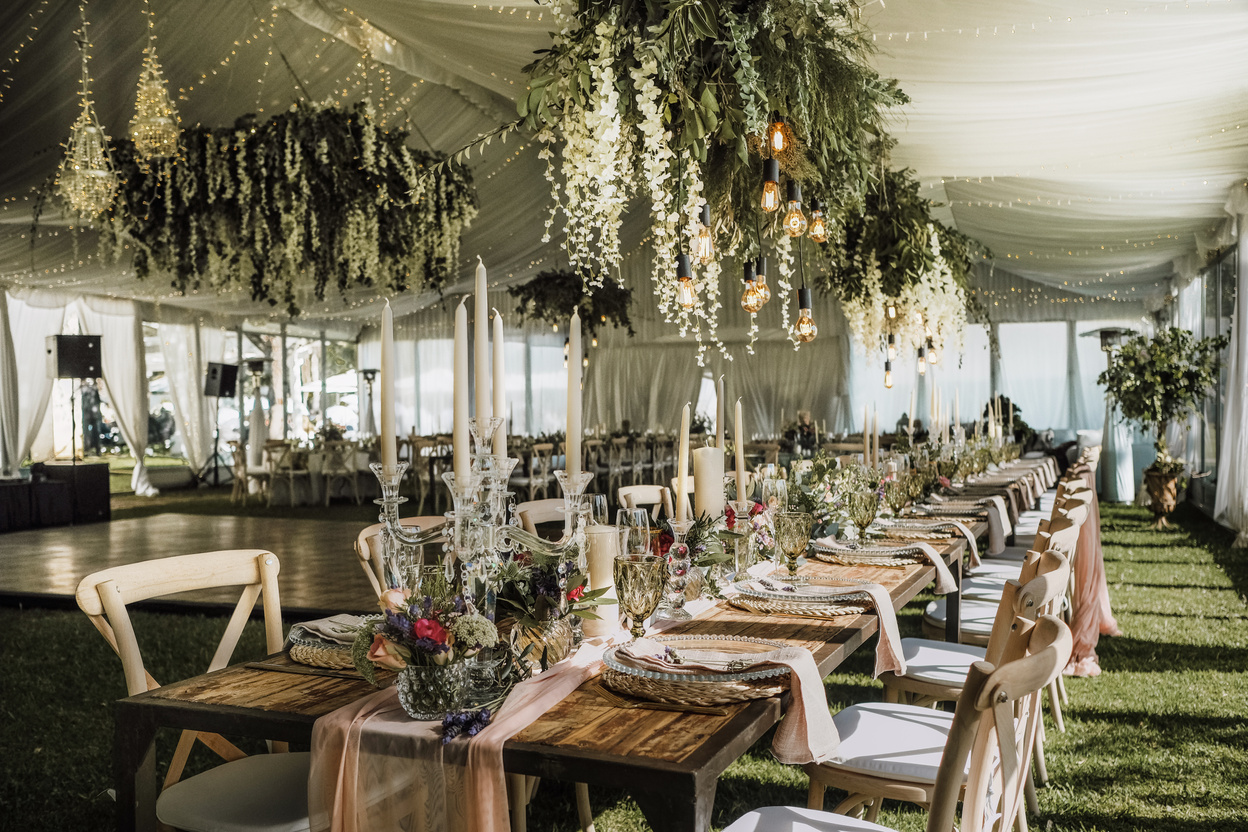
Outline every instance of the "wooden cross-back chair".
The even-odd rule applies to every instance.
[[[359,474],[356,457],[358,447],[356,443],[347,440],[325,442],[322,472],[324,479],[324,505],[329,506],[332,487],[339,480],[349,483],[352,488],[355,502],[358,506],[361,502],[359,483]]]
[[[240,597],[207,669],[208,673],[228,666],[256,600],[262,601],[267,653],[280,653],[284,640],[277,580],[279,560],[272,552],[252,549],[219,551],[169,557],[109,568],[83,578],[76,591],[77,603],[121,659],[129,696],[161,687],[159,683],[147,672],[129,614],[129,605],[151,598],[192,590],[240,586]],[[217,734],[184,730],[174,752],[156,809],[161,822],[183,830],[257,830],[260,819],[279,820],[283,829],[307,828],[307,782],[309,753],[246,756],[241,750]],[[186,761],[197,739],[227,762],[201,774],[181,780]],[[275,750],[285,750],[285,744],[274,743]]]
[[[526,496],[528,501],[536,500],[539,493],[545,498],[549,495],[550,488],[554,481],[552,470],[554,451],[554,443],[538,443],[533,446],[531,456],[523,461],[524,467],[519,468],[509,481]]]
[[[379,597],[387,586],[387,580],[381,532],[383,524],[377,523],[366,527],[358,534],[355,546],[357,558],[368,579],[373,590]],[[400,518],[400,524],[404,529],[426,531],[445,525],[446,519],[441,515]],[[430,552],[425,550],[422,554],[423,561],[428,564]],[[440,560],[440,554],[435,552],[433,560]]]
[[[558,523],[562,525],[565,521],[564,508],[564,501],[561,497],[552,499],[537,500],[519,503],[516,508],[516,514],[524,530],[535,535],[539,534],[538,525]],[[562,529],[559,534],[555,539],[562,536]]]
[[[310,472],[306,469],[297,468],[295,464],[295,447],[285,440],[269,440],[264,445],[265,466],[269,473],[267,506],[272,506],[276,482],[282,479],[286,479],[291,507],[296,504],[296,482],[310,477]]]
[[[617,491],[617,497],[620,508],[650,508],[651,522],[657,522],[662,517],[672,518],[674,511],[671,491],[667,487],[659,485],[632,485],[620,487]]]

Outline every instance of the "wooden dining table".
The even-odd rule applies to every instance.
[[[591,679],[506,743],[502,757],[507,773],[627,789],[654,830],[701,832],[709,828],[718,777],[781,719],[782,696],[723,706],[724,716],[612,706],[594,691],[597,681]],[[154,740],[159,728],[185,729],[308,744],[316,719],[374,692],[371,685],[350,672],[319,673],[279,655],[266,659],[267,669],[254,662],[240,664],[123,699],[115,703],[114,771],[117,791],[117,829],[126,830],[156,828]],[[777,641],[811,650],[822,676],[830,673],[879,629],[875,613],[854,614],[825,619],[749,613],[721,601],[710,611],[665,633],[738,635]],[[899,567],[843,566],[812,559],[801,570],[805,575],[873,581],[887,588],[895,610],[901,608],[934,580],[935,568],[927,562]],[[952,568],[958,582],[967,542],[960,537],[931,542]],[[961,627],[957,592],[948,595],[947,637],[955,642]],[[979,537],[987,535],[987,523],[977,522],[970,528]]]

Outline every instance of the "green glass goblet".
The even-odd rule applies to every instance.
[[[850,495],[847,502],[849,520],[853,522],[858,531],[858,539],[860,544],[866,542],[866,530],[876,518],[879,507],[879,495],[874,491],[866,491]]]
[[[887,483],[885,491],[885,499],[894,516],[900,516],[902,511],[910,497],[908,485],[902,478],[897,480]]]
[[[613,572],[619,607],[629,618],[631,635],[635,639],[642,637],[646,620],[655,610],[659,604],[666,581],[666,564],[664,558],[656,555],[642,554],[626,554],[615,557]]]
[[[814,521],[813,515],[805,512],[781,512],[776,515],[775,538],[777,551],[783,554],[788,579],[792,582],[799,582],[797,575],[798,559],[806,553],[810,540],[810,535]]]

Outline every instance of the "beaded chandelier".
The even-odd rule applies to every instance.
[[[80,4],[79,8],[82,21],[78,42],[81,53],[82,90],[80,94],[82,109],[65,144],[66,152],[58,172],[57,185],[59,193],[78,217],[92,219],[109,208],[118,185],[118,179],[108,154],[107,139],[96,115],[90,92],[90,79],[88,69],[88,49],[90,45],[86,36],[87,24],[84,5]]]
[[[145,166],[156,160],[175,156],[179,149],[179,117],[168,91],[168,85],[158,59],[155,45],[154,20],[151,11],[147,8],[149,41],[144,51],[145,58],[138,85],[135,113],[129,125],[130,137],[134,143],[137,157]]]

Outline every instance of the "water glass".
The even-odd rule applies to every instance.
[[[585,504],[589,511],[590,522],[595,525],[608,525],[608,510],[607,495],[594,493],[585,495]]]
[[[620,530],[621,540],[621,552],[625,554],[643,555],[649,552],[650,539],[649,512],[643,508],[626,509],[617,510],[616,525]]]

